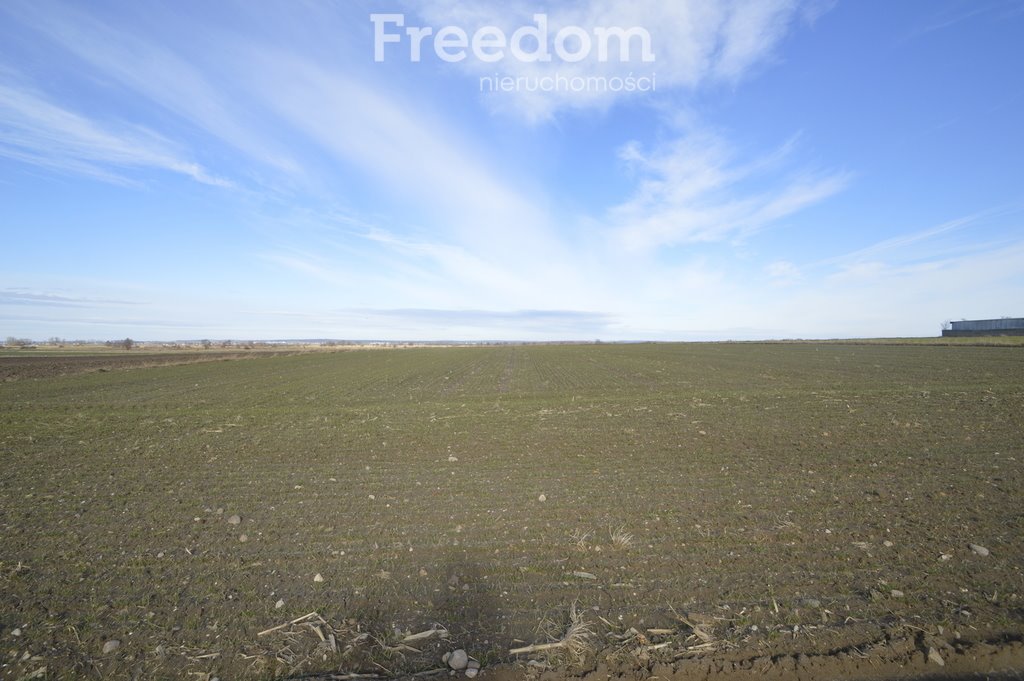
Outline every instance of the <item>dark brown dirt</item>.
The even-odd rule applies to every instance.
[[[918,635],[901,637],[884,636],[874,641],[830,650],[812,649],[808,652],[777,655],[758,654],[756,650],[745,649],[674,660],[670,657],[658,660],[617,659],[614,650],[605,650],[596,657],[604,660],[583,670],[567,668],[539,669],[524,663],[495,665],[482,671],[478,678],[489,681],[745,681],[756,679],[775,681],[907,681],[959,681],[964,680],[1015,681],[1024,678],[1024,643],[1020,640],[945,640]],[[324,681],[352,678],[340,673],[294,677],[314,681]],[[404,677],[410,680],[417,678],[446,678],[446,672],[435,674]]]
[[[203,351],[174,353],[100,354],[65,355],[27,354],[15,356],[0,356],[0,382],[65,376],[83,373],[146,368],[150,367],[230,360],[266,356],[269,352]]]
[[[550,640],[539,623],[562,618],[575,602],[594,629],[596,649],[584,665],[553,674],[601,679],[692,678],[769,673],[785,678],[892,678],[1017,670],[1024,625],[1024,352],[1020,348],[725,344],[470,348],[305,354],[262,361],[192,363],[201,351],[155,367],[79,364],[66,374],[59,357],[45,375],[0,384],[0,678],[21,679],[47,666],[46,677],[272,679],[331,670],[399,676],[437,667],[438,651],[392,653],[396,628],[413,633],[439,622],[493,674],[542,674],[512,661],[508,648]],[[260,637],[259,632],[313,611],[349,638],[369,633],[360,655],[324,654],[312,628]],[[700,649],[701,638],[677,613],[701,627],[714,645]],[[611,531],[622,526],[634,540],[617,546]],[[633,627],[648,641],[621,642]],[[112,637],[122,641],[116,652],[101,652]],[[945,663],[925,662],[932,647]]]

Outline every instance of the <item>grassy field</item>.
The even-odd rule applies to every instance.
[[[1019,641],[1024,631],[1024,351],[1020,348],[805,343],[466,347],[314,353],[195,363],[20,373],[14,357],[0,362],[0,581],[0,676],[17,679],[46,666],[45,678],[269,678],[325,669],[390,675],[431,669],[436,639],[401,650],[402,635],[440,624],[486,666],[510,659],[508,648],[558,637],[574,604],[593,628],[593,647],[632,654],[629,664],[686,663],[704,651],[756,659],[857,650],[902,636],[924,651],[972,642]],[[317,617],[259,635],[315,611]]]

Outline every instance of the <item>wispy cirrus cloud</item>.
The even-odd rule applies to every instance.
[[[751,163],[737,163],[732,149],[718,136],[700,131],[685,133],[671,142],[649,151],[634,143],[626,145],[619,155],[639,177],[635,192],[627,201],[610,209],[608,217],[616,240],[629,249],[639,251],[680,244],[724,241],[747,235],[840,192],[850,182],[850,174],[842,172],[791,171],[778,181],[773,179],[793,145],[788,143],[775,153]]]
[[[997,16],[1002,20],[1010,19],[1024,12],[1024,7],[1016,0],[977,0],[938,8],[927,21],[921,23],[910,31],[903,41],[907,41],[918,38],[934,32],[952,28],[962,23],[993,15]]]
[[[426,328],[431,330],[427,336],[420,336],[424,340],[499,340],[503,338],[529,339],[550,337],[553,333],[572,338],[590,338],[608,333],[620,323],[616,316],[600,312],[550,309],[517,309],[513,310],[418,308],[351,308],[316,314],[292,311],[264,311],[255,314],[268,317],[282,317],[294,320],[315,334],[340,328],[354,328],[369,329],[376,332],[363,338],[384,337],[414,338],[416,333]]]
[[[940,259],[945,257],[940,246],[936,254],[934,246],[927,250],[922,248],[922,244],[940,242],[941,238],[972,227],[983,227],[988,220],[996,217],[1012,215],[1015,211],[1005,206],[975,213],[950,220],[938,225],[885,239],[856,250],[831,257],[814,263],[818,266],[847,265],[890,259],[905,260],[909,258],[920,260],[925,259]],[[978,249],[987,250],[992,247],[982,241],[974,240],[966,244],[959,238],[951,247],[956,254],[963,255],[965,251]]]
[[[136,184],[137,180],[127,176],[123,171],[143,169],[160,170],[183,175],[203,184],[224,187],[233,186],[230,181],[215,176],[198,163],[188,160],[187,155],[168,139],[145,127],[126,123],[98,122],[58,105],[33,89],[17,82],[10,71],[2,70],[0,78],[0,156],[63,172],[90,176],[100,180],[123,184]]]
[[[643,76],[656,72],[656,87],[659,91],[717,81],[735,83],[771,55],[795,21],[816,16],[827,9],[827,3],[792,0],[762,0],[754,3],[737,0],[698,0],[666,3],[661,0],[639,0],[627,3],[604,0],[583,0],[554,4],[521,3],[452,2],[448,0],[426,0],[409,6],[433,26],[456,25],[471,33],[482,26],[496,26],[510,36],[518,27],[532,24],[535,12],[546,12],[551,39],[564,27],[642,29],[650,35],[654,61],[642,61],[639,40],[634,41],[628,60],[612,58],[602,62],[595,48],[586,59],[575,63],[557,59],[527,62],[508,58],[496,64],[468,58],[456,66],[475,76],[504,75],[531,78],[559,75],[570,78]],[[514,91],[487,95],[487,102],[497,110],[510,111],[532,122],[545,121],[561,111],[606,107],[626,97],[637,97],[636,92],[590,88],[580,91],[561,90],[541,91],[519,88]]]
[[[569,297],[580,284],[574,273],[577,261],[544,207],[546,197],[530,194],[482,152],[488,144],[442,117],[429,105],[416,104],[400,93],[391,92],[342,71],[324,67],[292,53],[256,50],[244,51],[244,61],[253,67],[254,76],[242,83],[251,97],[337,162],[357,169],[396,197],[395,211],[411,212],[419,226],[347,230],[393,254],[392,263],[412,263],[448,281],[446,297],[488,298],[494,305],[536,304],[555,295]]]
[[[172,48],[163,44],[159,33],[141,31],[136,23],[132,31],[102,20],[82,6],[60,2],[51,7],[15,0],[1,8],[75,59],[85,71],[128,90],[170,112],[223,142],[245,153],[248,157],[288,173],[298,172],[299,165],[274,138],[231,89],[232,74],[218,74],[211,64],[201,61],[210,55],[211,49],[202,49],[202,43],[211,39],[209,35],[196,35],[189,44],[197,54],[186,54],[187,46],[180,43]]]
[[[21,288],[9,288],[0,290],[0,305],[33,305],[78,307],[83,306],[112,305],[134,305],[138,303],[130,301],[67,295],[49,292],[42,292]]]

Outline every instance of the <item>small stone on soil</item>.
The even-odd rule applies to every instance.
[[[455,670],[461,670],[466,669],[469,661],[467,652],[462,649],[457,649],[449,653],[444,656],[443,661],[448,664],[449,667]]]
[[[546,495],[544,494],[540,494],[537,501],[544,502],[546,501]]]
[[[113,639],[104,643],[102,650],[102,654],[109,654],[117,650],[121,645],[119,640]]]
[[[15,637],[18,637],[22,635],[22,631],[20,628],[16,628],[12,630],[11,635]]]
[[[318,572],[315,576],[313,581],[319,583],[324,581],[324,580],[323,576],[319,573]]]
[[[985,547],[980,545],[974,544],[969,544],[970,550],[976,554],[983,557],[988,556],[991,552]]]
[[[232,525],[237,525],[241,523],[241,518],[238,514],[230,516],[227,520],[227,522]]]
[[[285,603],[284,599],[279,599],[275,604],[275,609],[280,609],[284,607]]]
[[[242,533],[239,537],[239,542],[244,543],[248,541],[248,537],[247,534]]]
[[[944,660],[939,653],[934,647],[930,647],[927,656],[928,660],[939,665],[940,666],[944,666],[945,664]]]

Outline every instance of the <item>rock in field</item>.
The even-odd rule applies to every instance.
[[[971,551],[976,554],[983,557],[990,555],[990,551],[985,547],[974,543],[968,545]]]
[[[105,642],[102,648],[102,652],[104,655],[109,654],[118,650],[121,644],[119,640],[112,639]]]
[[[469,660],[468,655],[464,649],[457,649],[456,650],[446,654],[442,659],[451,669],[459,671],[467,668]]]
[[[231,516],[227,519],[227,522],[232,525],[237,525],[241,523],[241,519],[239,515],[236,514]]]

